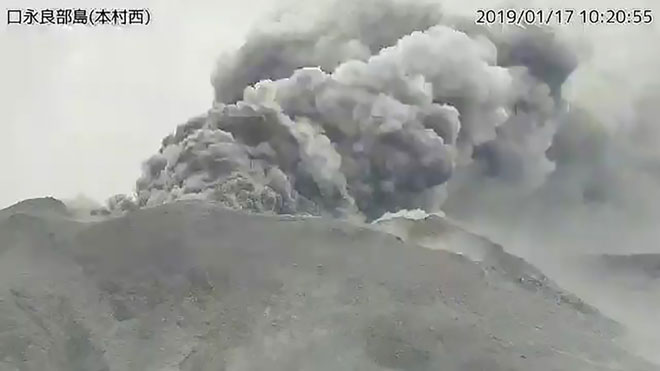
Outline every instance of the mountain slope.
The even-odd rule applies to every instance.
[[[274,217],[240,213],[206,203],[187,201],[139,210],[122,217],[98,222],[82,222],[65,215],[44,214],[33,210],[4,210],[0,219],[0,370],[177,370],[190,371],[231,370],[555,370],[655,370],[652,366],[618,348],[610,322],[594,311],[582,311],[543,290],[531,290],[518,282],[506,268],[492,269],[450,252],[429,250],[370,228],[320,218]]]

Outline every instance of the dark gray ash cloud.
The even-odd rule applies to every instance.
[[[366,1],[340,5],[310,26],[289,24],[285,16],[252,33],[236,55],[222,57],[214,74],[215,103],[208,113],[185,123],[163,141],[160,152],[145,162],[143,175],[137,182],[137,207],[149,206],[186,198],[202,198],[221,202],[231,207],[262,212],[326,214],[340,217],[357,215],[372,219],[388,211],[419,208],[430,212],[438,210],[446,194],[445,185],[456,169],[478,161],[484,164],[489,175],[530,184],[540,183],[555,167],[546,155],[557,128],[556,115],[562,111],[561,85],[576,65],[575,56],[547,30],[514,28],[498,31],[477,27],[464,20],[443,15],[437,7],[390,1]],[[127,206],[126,199],[114,199],[113,204]]]

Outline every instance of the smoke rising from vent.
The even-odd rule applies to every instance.
[[[312,19],[284,13],[254,30],[236,54],[222,56],[213,74],[214,104],[208,112],[185,123],[163,141],[159,153],[146,161],[133,198],[122,196],[111,198],[110,209],[129,210],[189,198],[212,200],[234,208],[260,212],[313,214],[374,220],[398,217],[421,218],[429,213],[444,214],[467,229],[501,243],[508,251],[531,261],[567,288],[571,289],[638,333],[655,333],[634,342],[633,349],[651,349],[646,356],[657,357],[652,341],[657,341],[655,302],[639,300],[640,311],[631,311],[634,302],[612,299],[610,288],[587,283],[581,273],[569,273],[568,262],[585,253],[657,253],[660,196],[659,125],[660,80],[656,72],[660,54],[651,44],[657,41],[658,31],[637,28],[618,33],[612,26],[598,35],[609,40],[592,45],[613,49],[596,51],[585,61],[586,45],[568,44],[562,30],[509,27],[481,28],[471,20],[445,14],[435,5],[392,0],[365,0],[334,3]]]
[[[363,216],[370,220],[388,212],[418,208],[431,212],[437,211],[446,196],[446,183],[455,171],[474,162],[483,163],[491,176],[534,186],[542,183],[555,166],[545,157],[557,128],[557,117],[563,110],[560,86],[576,65],[576,57],[547,30],[533,28],[500,30],[480,29],[462,19],[443,16],[439,10],[428,5],[367,1],[331,13],[310,28],[287,23],[284,17],[252,33],[243,47],[235,55],[221,59],[213,79],[217,99],[207,114],[190,120],[164,139],[159,153],[145,162],[143,175],[137,182],[137,206],[149,206],[184,198],[202,198],[221,202],[231,207],[263,212],[325,214],[336,216]],[[114,205],[126,205],[126,200],[115,200]]]

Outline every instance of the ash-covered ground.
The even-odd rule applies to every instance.
[[[242,370],[658,370],[660,342],[658,249],[660,217],[660,132],[657,120],[660,115],[660,49],[652,47],[660,34],[652,24],[643,32],[602,33],[601,50],[572,33],[575,28],[479,26],[468,16],[451,14],[436,3],[399,0],[338,0],[280,12],[258,24],[235,53],[220,56],[212,76],[214,96],[208,111],[178,126],[145,162],[132,194],[111,196],[104,208],[50,198],[26,200],[0,212],[0,370],[40,371],[169,370],[189,371]],[[617,45],[618,55],[602,46]]]
[[[0,213],[0,370],[102,371],[107,370],[439,370],[654,370],[658,368],[624,350],[618,342],[625,329],[561,288],[525,261],[506,254],[500,247],[444,222],[441,229],[435,227],[436,239],[447,235],[456,249],[467,248],[484,251],[482,258],[426,248],[380,230],[380,226],[355,224],[313,217],[264,216],[231,210],[209,201],[180,201],[100,221],[80,220],[57,199],[28,200]],[[462,240],[450,236],[465,235]]]

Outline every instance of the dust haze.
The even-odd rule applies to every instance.
[[[351,222],[350,227],[389,232],[401,239],[413,262],[426,256],[415,245],[457,253],[479,266],[495,267],[494,287],[509,287],[501,282],[530,280],[545,295],[582,313],[604,315],[622,324],[620,347],[627,352],[660,364],[656,351],[660,345],[660,253],[658,227],[660,223],[660,72],[660,32],[657,25],[570,25],[551,27],[475,26],[475,9],[496,7],[493,2],[366,0],[306,4],[264,3],[228,50],[213,52],[218,56],[206,75],[210,82],[207,106],[175,123],[170,115],[146,114],[146,118],[166,121],[169,128],[127,130],[126,137],[163,138],[158,149],[128,152],[145,157],[133,191],[110,196],[104,205],[83,196],[65,201],[76,218],[94,208],[95,220],[126,220],[152,228],[147,215],[172,212],[182,205],[217,205],[242,212],[218,217],[226,221],[245,212],[270,215],[276,221],[284,215],[310,216],[310,223],[333,219]],[[319,369],[318,364],[332,364],[326,352],[312,353],[308,361],[293,362],[307,347],[294,338],[260,328],[254,331],[270,341],[244,340],[239,348],[223,349],[227,370],[262,369],[273,361],[302,369]],[[474,369],[470,362],[450,364],[422,339],[419,346],[434,355],[426,358],[414,352],[396,360],[384,360],[378,345],[365,351],[381,368],[363,360],[359,346],[343,351],[349,364],[360,369]],[[213,363],[209,348],[196,345],[178,369],[205,370]],[[553,1],[551,6],[585,9],[623,6],[616,1]],[[640,369],[644,367],[589,361],[575,369]],[[100,227],[87,233],[89,245],[109,249],[109,244],[95,239],[108,233]],[[499,7],[549,7],[549,1],[500,2]],[[658,3],[642,0],[626,3],[626,7],[650,8],[660,16]],[[187,247],[193,226],[169,237]],[[91,276],[106,280],[118,268],[103,266]],[[286,240],[270,221],[262,223],[250,222]],[[217,38],[201,28],[190,39]],[[251,288],[262,277],[247,278],[232,270]],[[289,328],[298,336],[308,330],[307,323]],[[112,159],[119,151],[108,148],[99,158]],[[426,282],[426,273],[411,274],[412,281]],[[170,109],[146,103],[149,112]],[[288,355],[287,361],[274,361],[279,351]],[[264,355],[251,361],[245,354],[252,352]],[[135,174],[130,166],[112,171]],[[490,365],[496,369],[505,363],[498,358]],[[364,304],[360,310],[374,311],[373,304]],[[286,281],[291,276],[266,271]],[[310,323],[321,318],[300,314]],[[549,369],[550,365],[540,362],[534,369]],[[184,214],[201,212],[181,206]],[[225,266],[208,269],[220,275]],[[314,333],[312,339],[323,339],[326,333]],[[66,181],[65,171],[52,177]],[[167,86],[177,80],[162,76]],[[238,252],[227,252],[227,257],[243,256]],[[375,302],[387,303],[377,292]],[[407,344],[418,341],[402,335]],[[318,297],[315,305],[329,304]],[[235,242],[250,237],[235,235]],[[456,339],[456,349],[466,346]],[[294,253],[281,246],[284,255]],[[72,194],[85,189],[66,190]]]
[[[411,209],[445,213],[463,225],[502,244],[552,274],[562,284],[599,303],[621,322],[635,317],[634,326],[647,332],[650,323],[657,323],[654,276],[645,277],[643,299],[613,300],[607,288],[625,291],[616,280],[605,287],[588,285],[588,278],[563,271],[583,260],[583,255],[657,253],[659,159],[657,151],[660,86],[657,70],[660,51],[653,46],[659,35],[656,27],[563,26],[553,31],[531,27],[476,27],[465,10],[429,3],[364,1],[319,11],[314,21],[286,14],[256,28],[236,54],[221,58],[213,75],[216,102],[207,114],[191,120],[163,141],[159,154],[148,160],[136,189],[135,207],[154,205],[179,199],[200,198],[217,201],[234,208],[281,213],[305,213],[372,220],[387,212]],[[654,340],[644,339],[644,349],[653,349]],[[632,315],[625,308],[642,308]]]

